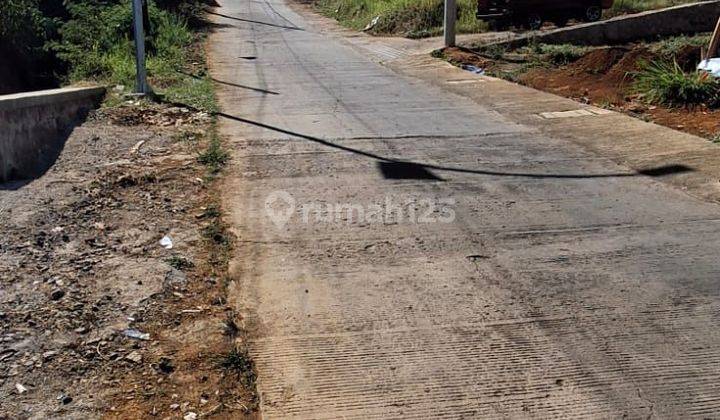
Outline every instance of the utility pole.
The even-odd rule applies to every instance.
[[[136,56],[136,89],[137,93],[144,94],[150,93],[149,87],[147,83],[147,79],[145,61],[145,40],[143,22],[143,0],[133,0],[132,6],[133,8],[133,13]]]
[[[456,44],[456,29],[455,31],[457,16],[457,9],[456,0],[445,0],[444,17],[444,39],[445,47],[454,47]]]

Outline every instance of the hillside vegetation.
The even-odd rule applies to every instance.
[[[131,0],[3,0],[0,4],[0,54],[11,59],[0,65],[0,76],[13,75],[0,84],[0,93],[35,89],[84,80],[90,80],[119,85],[132,90],[135,73]],[[210,85],[206,80],[189,78],[185,75],[193,53],[192,46],[200,35],[203,23],[200,16],[204,0],[149,0],[147,37],[148,71],[152,86],[168,94],[191,96],[186,99],[198,106],[204,105],[200,97],[205,97]]]
[[[610,16],[625,14],[635,13],[669,7],[689,3],[697,2],[699,0],[615,0],[612,9],[606,13]]]
[[[377,24],[369,31],[376,34],[399,34],[411,37],[418,37],[438,35],[442,30],[444,7],[444,0],[316,0],[315,4],[323,14],[334,18],[344,25],[360,30],[366,27],[375,17],[379,17]],[[479,32],[486,29],[486,25],[475,18],[476,2],[472,0],[458,0],[458,32]]]
[[[438,35],[442,32],[444,0],[311,0],[320,12],[337,20],[342,24],[357,30],[362,30],[377,17],[378,21],[368,32],[378,35],[401,35],[413,38]],[[606,16],[613,16],[622,14],[633,13],[667,7],[697,1],[695,0],[616,0],[612,9],[606,12]],[[458,6],[458,32],[463,33],[481,32],[487,30],[487,24],[477,21],[475,15],[477,4],[477,0],[457,0]]]

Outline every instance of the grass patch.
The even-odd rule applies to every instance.
[[[218,206],[214,204],[211,204],[206,207],[202,214],[202,218],[212,219],[221,217],[221,212]]]
[[[177,270],[184,271],[195,267],[194,263],[186,258],[175,255],[167,259],[166,258],[166,262],[173,268]]]
[[[662,56],[670,58],[674,57],[688,47],[695,47],[699,48],[704,46],[708,46],[710,41],[710,34],[699,34],[701,35],[689,36],[679,36],[667,38],[652,44],[650,50],[652,52]]]
[[[202,110],[211,113],[216,113],[219,109],[214,94],[214,88],[211,79],[207,76],[197,78],[184,75],[179,75],[178,80],[163,90],[164,97],[171,102],[186,104],[194,108]]]
[[[216,245],[227,246],[229,245],[230,241],[226,234],[224,228],[218,219],[214,219],[211,223],[204,227],[202,232],[204,237]]]
[[[641,62],[639,71],[634,74],[635,80],[633,90],[642,96],[646,102],[673,107],[691,106],[704,104],[713,107],[720,105],[720,82],[715,78],[703,72],[686,72],[675,62],[668,62],[659,61],[655,62]]]
[[[560,44],[556,45],[548,44],[538,44],[535,48],[537,54],[542,55],[544,60],[555,65],[565,65],[576,61],[587,53],[589,49],[586,47],[567,44]]]
[[[342,24],[357,30],[363,30],[375,17],[379,17],[378,22],[369,32],[376,34],[400,34],[413,38],[417,38],[438,35],[442,32],[444,5],[443,0],[315,0],[315,4],[321,13],[336,19]],[[487,30],[487,25],[483,22],[477,20],[475,16],[477,4],[474,0],[458,0],[458,32],[463,33],[481,32]]]
[[[607,14],[610,16],[614,16],[624,14],[636,13],[663,8],[690,3],[696,2],[699,0],[616,0]]]
[[[237,374],[245,386],[254,388],[256,380],[255,366],[246,349],[240,350],[234,346],[229,352],[223,355],[219,363],[220,367],[226,370]]]
[[[530,70],[534,68],[545,66],[545,64],[538,60],[533,60],[528,62],[520,64],[516,66],[511,69],[489,69],[486,74],[490,76],[503,79],[517,83],[521,83],[520,76],[526,73]]]
[[[489,45],[480,45],[475,48],[478,52],[480,54],[486,57],[490,58],[494,60],[498,60],[502,59],[503,55],[508,52],[508,48],[506,45],[498,44],[491,44]]]
[[[212,176],[219,173],[226,164],[230,157],[228,152],[224,150],[221,139],[220,138],[214,130],[208,142],[207,148],[198,155],[198,162],[206,166]]]

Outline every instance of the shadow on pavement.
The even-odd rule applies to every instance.
[[[334,143],[330,141],[277,127],[222,112],[217,112],[213,115],[253,126],[303,139],[332,148],[355,154],[380,161],[378,165],[380,170],[387,179],[410,179],[443,180],[429,171],[433,170],[445,172],[497,176],[519,177],[543,179],[547,178],[554,179],[581,179],[604,178],[616,178],[642,176],[659,177],[682,173],[693,172],[693,168],[680,164],[664,165],[659,167],[643,169],[639,171],[601,174],[552,174],[517,172],[505,172],[485,170],[460,168],[400,160]],[[201,111],[193,107],[180,103],[169,103],[179,107],[185,107],[194,111]],[[415,175],[417,177],[407,178],[399,177],[402,173]],[[388,164],[401,164],[401,166],[386,165]]]
[[[207,13],[213,15],[228,19],[250,23],[258,24],[268,26],[284,29],[291,30],[303,31],[305,29],[294,26],[290,26],[280,25],[272,23],[258,21],[247,19],[240,18],[222,14],[210,11],[207,11]]]
[[[230,82],[219,80],[215,78],[210,77],[210,81],[211,80],[216,83],[238,88],[250,90],[261,93],[265,94],[274,95],[280,95],[279,92],[272,91],[260,88],[238,84]],[[179,73],[195,79],[200,81],[201,77],[187,72],[182,71],[178,71]],[[184,107],[189,109],[188,105],[180,104],[176,105]]]
[[[386,162],[382,161],[378,163],[378,168],[385,179],[402,179],[425,180],[443,181],[444,180],[428,170],[422,165],[410,162]]]

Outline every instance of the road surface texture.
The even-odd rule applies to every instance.
[[[720,207],[684,192],[662,178],[692,169],[674,166],[639,172],[579,144],[502,113],[434,83],[397,72],[383,63],[403,58],[402,50],[340,35],[299,14],[280,0],[222,0],[214,18],[218,31],[211,37],[210,52],[222,107],[221,127],[234,154],[224,200],[239,240],[234,261],[232,294],[249,330],[248,345],[257,365],[264,418],[527,418],[712,417],[720,414],[720,335],[717,328],[719,303]],[[545,115],[546,120],[582,118],[610,131],[617,117],[593,109],[590,115]],[[504,109],[526,106],[509,96],[504,101]],[[451,80],[454,90],[473,80],[458,78]]]

